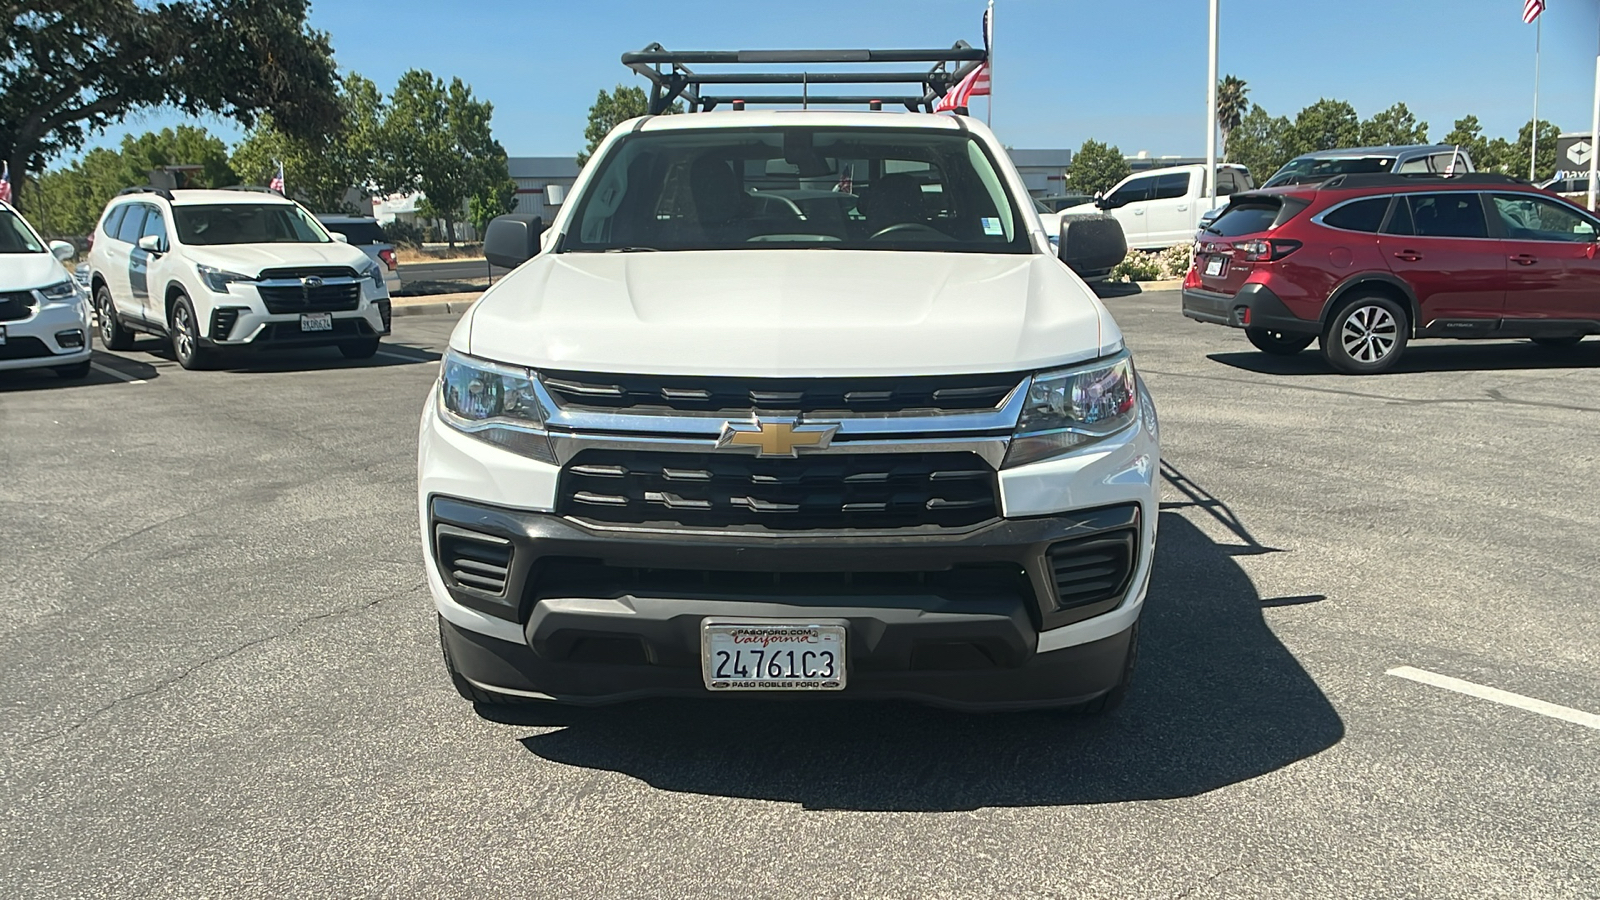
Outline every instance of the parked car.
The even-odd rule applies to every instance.
[[[1129,176],[1092,203],[1069,208],[1064,212],[1076,214],[1105,210],[1121,223],[1129,249],[1155,250],[1193,242],[1202,215],[1209,207],[1209,188],[1204,179],[1204,164],[1149,170]],[[1241,165],[1219,164],[1217,176],[1217,195],[1224,197],[1253,186],[1248,170]]]
[[[516,270],[496,282],[458,324],[420,422],[418,500],[428,581],[439,616],[446,668],[459,694],[480,704],[552,700],[590,704],[661,695],[723,697],[760,691],[909,699],[957,707],[1110,709],[1124,696],[1155,539],[1160,458],[1154,409],[1111,314],[1053,255],[1006,149],[981,121],[960,115],[821,110],[732,110],[623,121],[601,143],[546,232],[540,218],[501,216],[486,229],[487,260]],[[805,214],[761,196],[803,180],[830,186],[851,170],[855,202],[839,216]],[[1071,228],[1061,256],[1075,252]]]
[[[383,268],[385,285],[391,296],[400,289],[401,282],[395,244],[389,239],[376,217],[318,214],[317,218],[331,234],[343,236],[347,243],[362,250],[367,256]]]
[[[389,329],[390,302],[382,267],[360,250],[333,238],[307,211],[294,202],[266,191],[132,188],[111,200],[97,225],[89,257],[91,286],[103,344],[111,350],[130,349],[136,331],[168,337],[176,360],[185,368],[205,368],[221,355],[243,349],[336,345],[349,358],[370,358]]]
[[[1360,174],[1462,174],[1474,172],[1473,163],[1467,151],[1448,144],[1331,149],[1304,154],[1289,161],[1263,183],[1262,188],[1321,182],[1339,175]]]
[[[1501,174],[1457,176],[1349,175],[1323,182],[1236,194],[1200,244],[1183,288],[1183,311],[1190,319],[1244,329],[1251,343],[1264,352],[1291,356],[1319,340],[1327,361],[1342,373],[1367,374],[1386,371],[1398,364],[1411,340],[1419,338],[1526,338],[1545,347],[1565,348],[1600,330],[1600,262],[1595,251],[1600,219],[1569,202]]]
[[[80,379],[90,374],[92,346],[90,312],[86,293],[80,289],[63,263],[76,253],[72,244],[62,241],[46,242],[13,206],[0,200],[0,370],[48,367],[63,378]]]

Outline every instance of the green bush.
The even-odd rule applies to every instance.
[[[424,232],[422,226],[414,222],[405,221],[398,218],[382,226],[389,240],[397,246],[416,248],[422,245],[424,238]]]

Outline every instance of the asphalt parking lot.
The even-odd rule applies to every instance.
[[[87,383],[0,372],[0,710],[1,897],[1060,897],[1571,898],[1600,896],[1600,732],[1581,717],[1600,713],[1600,339],[1560,352],[1521,343],[1422,343],[1392,376],[1341,378],[1310,352],[1288,361],[1257,355],[1240,334],[1183,320],[1173,291],[1108,298],[1161,409],[1167,486],[1139,668],[1127,706],[1103,722],[1039,714],[972,716],[898,705],[657,703],[590,711],[540,709],[487,719],[454,695],[439,664],[435,622],[422,577],[414,495],[416,418],[453,318],[403,317],[379,358],[350,363],[331,350],[250,359],[234,371],[186,372],[146,342],[130,353],[101,353]],[[1563,719],[1387,673],[1408,666],[1578,712]]]

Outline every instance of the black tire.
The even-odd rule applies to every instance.
[[[1131,631],[1122,674],[1118,684],[1105,694],[1091,700],[1063,709],[1066,714],[1077,716],[1098,716],[1111,713],[1123,704],[1129,690],[1138,656],[1139,623],[1136,621]]]
[[[91,368],[91,362],[87,360],[80,363],[66,366],[54,367],[53,372],[61,378],[71,380],[81,380],[89,375]]]
[[[1320,340],[1323,355],[1334,368],[1344,374],[1378,374],[1392,369],[1403,355],[1409,339],[1409,319],[1404,309],[1392,299],[1379,295],[1363,295],[1352,298],[1341,305],[1330,318]]]
[[[198,321],[191,302],[187,296],[180,294],[172,305],[168,323],[170,341],[174,357],[185,370],[200,370],[210,368],[215,365],[216,355],[214,351],[201,345],[201,334]]]
[[[1575,346],[1583,340],[1583,336],[1544,337],[1537,337],[1529,339],[1535,344],[1550,349],[1563,349]]]
[[[1247,338],[1258,350],[1272,355],[1287,356],[1297,355],[1317,339],[1315,335],[1290,334],[1263,328],[1245,328]]]
[[[484,690],[477,687],[460,674],[452,659],[445,638],[444,621],[442,616],[437,618],[439,623],[441,652],[445,668],[453,686],[461,697],[477,705],[495,707],[520,706],[538,702],[530,698],[525,698]]]
[[[108,350],[123,351],[131,349],[134,345],[134,333],[123,327],[117,318],[109,289],[102,284],[96,291],[94,296],[96,316],[102,345]]]
[[[338,345],[341,352],[346,359],[371,359],[377,352],[380,345],[380,338],[375,337],[357,340],[343,341]]]

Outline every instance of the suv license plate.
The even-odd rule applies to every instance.
[[[331,331],[333,326],[331,313],[312,313],[300,315],[300,327],[303,332]]]
[[[1213,277],[1220,276],[1224,271],[1226,262],[1226,258],[1221,256],[1215,256],[1207,259],[1205,266],[1204,274],[1209,277]]]
[[[779,620],[715,621],[706,619],[702,624],[702,659],[704,683],[708,689],[747,691],[843,690],[846,684],[845,625]]]

